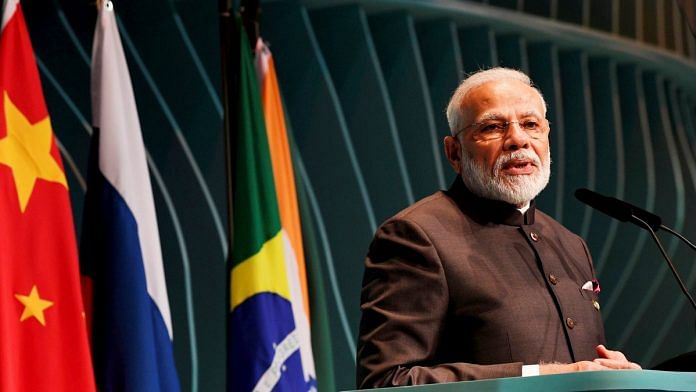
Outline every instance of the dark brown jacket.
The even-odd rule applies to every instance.
[[[357,385],[362,388],[458,381],[521,375],[521,365],[555,361],[566,363],[596,358],[595,346],[605,342],[600,312],[593,306],[594,294],[580,287],[595,277],[589,252],[584,241],[532,205],[524,215],[508,204],[479,198],[470,193],[458,178],[449,191],[436,193],[416,203],[385,222],[376,233],[367,257],[361,299],[362,316],[357,356]]]

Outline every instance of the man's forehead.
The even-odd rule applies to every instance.
[[[502,120],[504,121],[508,119],[508,113],[504,113],[499,111],[485,111],[478,114],[477,121],[496,120]],[[514,113],[519,118],[525,118],[532,117],[541,118],[543,114],[536,110],[524,110]]]
[[[462,109],[468,116],[478,116],[483,114],[500,112],[502,108],[507,110],[514,108],[518,115],[530,114],[531,111],[537,116],[541,116],[543,112],[543,103],[539,92],[535,89],[518,80],[508,79],[493,81],[484,83],[471,89],[462,100]]]

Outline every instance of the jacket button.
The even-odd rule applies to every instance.
[[[549,281],[552,285],[556,285],[558,282],[558,278],[553,274],[549,274]]]
[[[574,328],[576,324],[575,320],[569,317],[569,318],[566,319],[566,323],[569,329],[573,329]]]
[[[531,232],[530,235],[530,239],[531,237],[532,241],[537,242],[539,241],[539,235],[535,232]]]

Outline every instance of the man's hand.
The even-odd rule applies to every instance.
[[[628,361],[624,354],[619,351],[613,351],[608,349],[603,345],[597,345],[596,350],[599,357],[593,360],[594,364],[595,363],[611,369],[628,369],[639,370],[642,368],[638,364]]]
[[[623,369],[639,370],[642,368],[638,364],[628,361],[622,352],[609,350],[604,345],[597,345],[596,350],[599,357],[591,361],[584,361],[568,364],[541,364],[539,368],[540,375],[585,371],[616,370]]]

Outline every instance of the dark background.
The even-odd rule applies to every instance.
[[[316,257],[309,261],[322,267],[337,389],[354,387],[354,355],[359,313],[359,296],[363,256],[376,225],[406,205],[449,184],[454,177],[441,154],[441,140],[448,132],[443,111],[449,96],[465,73],[495,65],[512,66],[529,72],[546,97],[552,129],[552,181],[538,202],[542,209],[588,240],[603,289],[601,299],[609,343],[646,367],[696,347],[693,313],[648,236],[637,228],[614,221],[577,203],[572,195],[575,188],[586,187],[627,200],[661,215],[665,223],[695,240],[696,144],[696,44],[674,1],[525,0],[453,1],[308,1],[262,1],[261,31],[274,53],[296,150],[296,169],[305,197],[305,215],[311,217]],[[218,15],[216,2],[185,0],[129,1],[113,1],[135,91],[155,194],[173,321],[177,365],[184,390],[223,390],[225,385],[226,211]],[[27,0],[22,2],[38,62],[51,119],[63,153],[79,235],[90,132],[89,67],[97,6],[90,0]],[[696,287],[696,255],[672,238],[662,238],[693,294]]]

